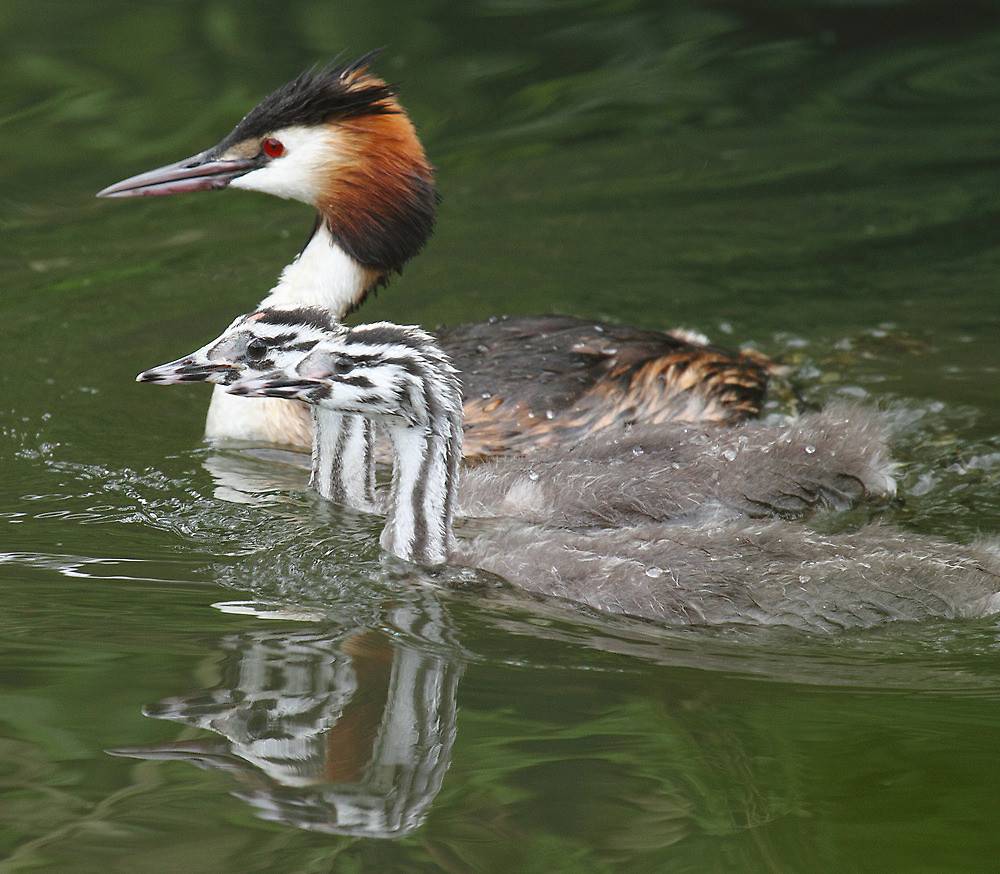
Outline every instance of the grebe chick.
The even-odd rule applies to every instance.
[[[797,518],[822,509],[845,510],[863,501],[883,502],[896,496],[895,464],[888,453],[885,424],[873,411],[854,404],[838,403],[818,412],[805,414],[789,424],[771,425],[750,421],[732,428],[673,424],[637,427],[618,439],[592,435],[571,448],[546,447],[526,457],[492,459],[464,473],[460,495],[460,516],[504,516],[564,526],[635,524],[639,522],[675,520],[705,513],[707,507],[735,516]]]
[[[862,499],[883,499],[894,495],[895,482],[882,424],[870,411],[845,404],[780,426],[751,422],[732,428],[667,424],[636,426],[615,436],[593,435],[569,447],[541,447],[527,457],[507,457],[481,463],[465,474],[459,496],[459,516],[503,516],[570,526],[620,524],[681,518],[713,505],[737,514],[796,516],[821,507],[843,509]],[[376,352],[389,356],[398,327],[375,325],[347,329],[328,320],[322,310],[274,307],[237,318],[221,336],[190,355],[139,374],[138,381],[168,384],[201,380],[227,384],[276,370],[292,381],[304,371],[317,378],[336,377],[344,345],[355,356]],[[302,398],[311,403],[316,424],[311,483],[322,496],[368,512],[381,505],[373,490],[373,426],[363,416],[349,417],[306,392]],[[374,384],[376,365],[361,361],[348,378],[362,390]],[[428,339],[422,356],[437,355],[424,366],[428,372],[450,366]],[[411,347],[399,348],[401,358],[411,354]],[[285,396],[300,397],[294,385]]]
[[[338,320],[360,307],[372,290],[385,283],[422,249],[433,231],[437,200],[434,174],[413,125],[392,88],[370,71],[373,54],[351,63],[307,71],[259,102],[220,143],[187,159],[119,182],[99,192],[102,197],[125,198],[235,188],[301,201],[316,210],[316,222],[307,244],[283,272],[262,306],[280,303],[323,306]],[[546,444],[559,445],[633,421],[737,422],[760,413],[770,370],[762,355],[729,352],[677,335],[557,316],[513,318],[442,330],[441,343],[467,377],[465,454],[484,457]],[[254,440],[308,448],[311,444],[311,422],[305,406],[276,400],[266,405],[215,390],[206,423],[207,437]]]
[[[576,532],[561,528],[497,521],[488,533],[463,542],[454,537],[453,524],[458,504],[462,432],[460,392],[456,373],[431,336],[418,329],[379,324],[350,329],[320,344],[297,366],[295,376],[283,373],[237,382],[229,390],[254,395],[302,398],[338,411],[379,421],[389,432],[395,457],[386,521],[380,540],[384,549],[400,558],[426,565],[453,563],[487,570],[530,592],[567,599],[601,611],[625,614],[668,624],[705,625],[732,623],[789,625],[810,630],[867,627],[891,620],[980,616],[1000,610],[1000,545],[962,546],[874,527],[848,535],[822,536],[794,523],[707,519],[691,524],[672,523]]]
[[[459,562],[495,573],[529,592],[570,600],[602,612],[628,615],[670,625],[782,625],[809,631],[832,631],[869,628],[892,621],[915,621],[934,618],[976,618],[1000,613],[1000,543],[995,539],[965,546],[872,524],[853,533],[826,536],[795,522],[707,518],[695,523],[650,525],[585,533],[534,526],[511,527],[498,536],[483,534],[459,544]]]
[[[162,385],[201,382],[224,386],[243,378],[258,376],[286,367],[293,367],[318,343],[345,329],[333,322],[324,310],[318,307],[276,306],[237,317],[221,335],[199,349],[174,361],[144,371],[136,377],[136,381]],[[376,512],[379,506],[375,494],[374,427],[363,417],[345,414],[322,407],[307,407],[315,425],[300,436],[312,440],[310,485],[324,497],[366,512]],[[287,405],[286,401],[263,398],[261,404]]]

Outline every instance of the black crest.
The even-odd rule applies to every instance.
[[[266,97],[245,116],[218,147],[221,152],[233,144],[249,139],[261,137],[272,131],[295,125],[316,125],[335,119],[344,119],[376,114],[388,114],[395,111],[386,101],[396,93],[391,86],[381,82],[358,77],[378,55],[381,50],[375,50],[350,63],[342,64],[335,61],[327,66],[307,70]]]

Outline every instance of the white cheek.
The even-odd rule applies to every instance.
[[[273,371],[280,371],[286,374],[291,378],[294,378],[296,374],[296,367],[299,363],[306,353],[300,352],[296,353],[280,353],[271,355],[273,365],[269,368]]]
[[[272,134],[285,145],[285,153],[282,157],[273,159],[265,166],[232,181],[229,187],[260,192],[287,199],[292,199],[311,204],[316,201],[330,175],[331,168],[344,160],[344,153],[338,145],[335,131],[325,125],[314,128],[302,127],[287,128]]]

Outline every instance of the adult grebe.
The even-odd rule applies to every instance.
[[[798,515],[818,507],[844,508],[860,498],[887,498],[895,493],[895,482],[881,419],[857,405],[841,405],[779,426],[750,421],[732,428],[681,424],[637,425],[618,435],[594,434],[568,446],[542,447],[524,457],[507,457],[478,465],[464,476],[459,499],[459,514],[467,516],[503,516],[568,525],[617,524],[680,518],[713,506],[746,515]],[[141,373],[137,381],[164,384],[205,381],[223,385],[278,370],[294,379],[308,354],[349,331],[318,308],[273,306],[238,318],[217,338],[188,356]],[[311,405],[315,419],[311,483],[322,496],[365,511],[379,511],[383,498],[374,491],[373,426],[366,417],[342,413],[339,402],[328,407],[321,397]],[[382,324],[353,328],[353,340],[383,352]],[[363,396],[372,378],[361,370],[351,379]],[[308,366],[336,371],[339,363],[312,357]],[[435,359],[435,369],[446,371],[452,366],[444,357]],[[388,325],[391,346],[398,329]]]
[[[405,560],[433,566],[449,562],[488,570],[531,592],[568,599],[598,610],[631,615],[663,623],[691,625],[733,623],[789,625],[813,630],[871,626],[890,620],[980,616],[1000,611],[1000,545],[964,546],[872,526],[852,534],[825,536],[789,521],[758,523],[707,516],[695,524],[660,524],[576,532],[557,527],[495,522],[489,531],[469,540],[456,540],[452,527],[459,499],[462,404],[457,375],[432,337],[419,329],[383,323],[344,330],[317,345],[292,372],[249,378],[227,388],[244,396],[290,397],[378,421],[388,430],[394,451],[394,468],[381,544],[385,550]]]
[[[386,281],[423,248],[433,229],[437,197],[433,171],[411,121],[396,98],[394,89],[369,71],[372,54],[351,63],[307,71],[265,98],[217,145],[180,162],[135,176],[104,189],[98,196],[116,198],[165,195],[232,187],[298,200],[315,208],[317,217],[311,237],[262,304],[287,303],[323,306],[339,320],[360,306],[371,291]],[[768,379],[768,362],[757,354],[724,352],[690,336],[603,324],[561,315],[504,319],[442,330],[441,342],[465,377],[465,454],[485,456],[569,441],[631,422],[739,422],[760,412]],[[214,392],[205,431],[210,438],[241,438],[308,447],[311,442],[311,422],[303,405],[279,401],[264,404]]]

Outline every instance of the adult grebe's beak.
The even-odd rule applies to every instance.
[[[160,196],[199,191],[225,188],[233,180],[261,166],[261,157],[249,158],[217,159],[212,148],[178,162],[136,175],[109,186],[97,193],[96,197],[120,198],[150,196]]]
[[[200,360],[195,356],[190,355],[183,358],[144,371],[135,378],[137,382],[151,383],[163,385],[170,385],[191,382],[201,382],[224,383],[238,374],[238,369],[233,365]]]

